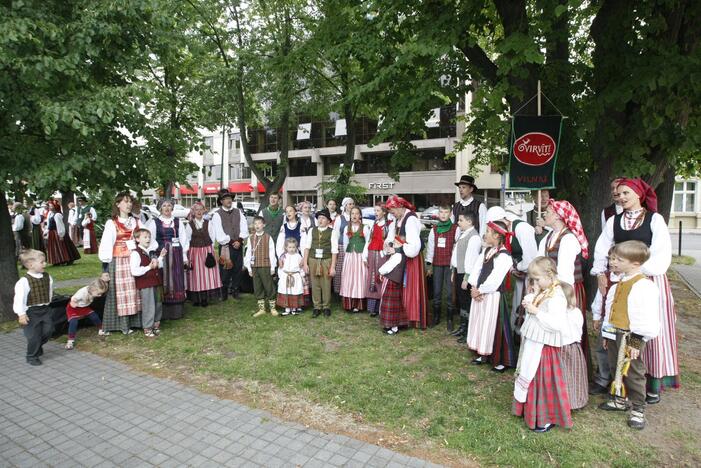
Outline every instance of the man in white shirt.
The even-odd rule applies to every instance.
[[[478,223],[475,227],[479,233],[481,238],[486,231],[486,222],[487,208],[485,204],[479,201],[474,199],[473,194],[477,189],[474,177],[467,175],[463,175],[459,181],[455,183],[458,188],[460,200],[454,204],[451,216],[451,221],[456,224],[459,214],[469,212],[473,212],[478,219]]]

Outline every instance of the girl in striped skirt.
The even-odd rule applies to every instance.
[[[354,201],[351,197],[347,197],[342,200],[341,207],[341,212],[336,218],[333,225],[333,228],[339,240],[339,249],[336,266],[336,272],[333,279],[333,288],[335,293],[340,294],[340,292],[342,281],[342,273],[346,248],[346,243],[348,239],[345,233],[347,231],[350,220],[350,212],[355,205]]]
[[[580,409],[586,406],[588,402],[588,384],[587,365],[581,345],[584,316],[578,307],[574,288],[566,283],[560,283],[568,303],[566,326],[563,333],[563,340],[561,350],[561,360],[564,378],[567,386],[571,409]]]
[[[494,372],[504,372],[507,367],[512,367],[516,364],[510,322],[510,310],[507,306],[504,293],[509,287],[504,283],[514,262],[507,247],[510,234],[502,221],[489,222],[484,238],[487,247],[480,255],[467,281],[472,285],[471,294],[472,300],[467,335],[467,346],[478,355],[471,363],[478,365],[485,363],[491,357]]]
[[[367,285],[365,294],[367,302],[366,306],[371,316],[375,316],[379,315],[382,284],[379,273],[379,269],[385,262],[387,258],[382,255],[382,252],[385,242],[391,242],[394,235],[392,221],[387,218],[387,208],[381,203],[376,205],[374,209],[376,218],[370,230],[370,235],[363,252],[363,259],[368,268]]]
[[[347,311],[357,312],[365,309],[365,296],[368,272],[367,265],[363,259],[363,253],[370,237],[369,228],[363,224],[361,210],[357,207],[353,207],[350,212],[350,223],[342,234],[345,238],[345,253],[342,271],[342,281],[340,293],[343,299],[343,308]]]
[[[132,328],[141,328],[141,301],[130,266],[130,251],[137,247],[133,238],[134,231],[144,227],[139,221],[131,215],[133,199],[128,191],[117,193],[112,209],[112,217],[106,221],[98,251],[98,256],[103,266],[103,272],[108,272],[110,277],[110,286],[106,295],[103,318],[103,328],[104,332],[121,331],[124,335],[133,333]],[[151,248],[155,248],[155,243],[152,238]]]
[[[278,271],[277,306],[285,308],[281,315],[286,316],[291,314],[296,315],[298,311],[302,309],[304,302],[303,294],[304,290],[304,282],[303,259],[298,249],[298,242],[295,238],[291,237],[285,240],[284,246],[285,250],[283,254],[279,256]]]
[[[207,307],[210,299],[220,298],[222,285],[219,269],[213,246],[215,235],[213,226],[209,221],[204,219],[205,206],[200,202],[196,202],[192,207],[188,216],[189,223],[185,229],[188,240],[189,248],[187,256],[190,268],[187,272],[188,282],[188,291],[194,306]]]
[[[557,267],[552,259],[540,256],[536,258],[528,267],[528,278],[533,292],[525,297],[522,303],[527,314],[521,329],[522,341],[514,388],[513,415],[523,416],[527,427],[537,432],[546,432],[556,425],[566,428],[572,428],[570,400],[561,360],[561,348],[568,325],[567,315],[568,301],[562,288],[562,284],[557,278]]]

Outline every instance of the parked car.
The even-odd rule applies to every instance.
[[[432,206],[423,211],[420,215],[420,219],[422,223],[431,224],[436,224],[438,221],[438,216],[439,208],[436,206]]]
[[[186,218],[188,215],[190,210],[182,205],[176,203],[173,208],[173,216],[177,218]],[[143,210],[153,217],[159,216],[159,211],[156,205],[143,205],[141,210]]]

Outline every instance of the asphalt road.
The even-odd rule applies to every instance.
[[[697,266],[701,266],[701,234],[691,233],[682,233],[682,248],[681,253],[684,255],[695,257]],[[679,240],[678,233],[671,233],[672,247],[672,251],[674,255],[678,255],[678,248]]]

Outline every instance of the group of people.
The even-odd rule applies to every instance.
[[[597,276],[599,288],[590,309],[584,289],[584,264],[591,252],[577,210],[567,201],[544,197],[539,201],[545,209],[541,218],[528,220],[534,205],[514,202],[489,208],[474,197],[475,179],[465,174],[456,184],[461,199],[452,206],[442,206],[424,244],[415,207],[402,197],[392,196],[374,207],[375,220],[365,224],[360,208],[349,197],[342,200],[339,212],[333,199],[313,214],[310,203],[282,208],[278,194],[270,194],[270,204],[255,217],[251,233],[244,213],[234,205],[234,195],[223,189],[218,194],[219,209],[210,217],[201,203],[193,204],[186,224],[173,216],[173,200],[160,200],[159,216],[149,219],[134,211],[135,200],[127,191],[116,196],[111,217],[106,221],[98,252],[104,275],[71,299],[69,318],[90,317],[103,336],[117,330],[127,335],[141,327],[148,338],[159,336],[161,320],[181,318],[188,297],[196,307],[239,296],[243,271],[251,275],[257,307],[252,316],[298,315],[311,305],[312,317],[330,316],[333,293],[339,295],[342,308],[350,313],[365,311],[378,318],[383,332],[392,336],[407,328],[423,329],[440,324],[444,307],[447,329],[474,353],[473,365],[490,364],[496,373],[515,367],[514,414],[523,416],[529,428],[543,432],[554,426],[572,427],[571,411],[586,406],[590,394],[610,394],[601,410],[630,411],[629,426],[640,430],[645,426],[644,407],[659,401],[662,388],[679,386],[673,299],[665,273],[671,262],[671,246],[666,224],[658,213],[655,192],[640,179],[615,179],[612,184],[613,204],[602,211],[603,231],[595,246],[591,274]],[[28,362],[37,363],[43,338],[41,313],[51,295],[51,282],[43,272],[42,256],[30,249],[21,258],[29,272],[16,286],[15,309],[22,323],[39,323],[28,331]],[[92,316],[88,301],[106,293],[103,318]],[[49,239],[61,237],[59,212],[47,217]],[[589,344],[586,311],[592,311],[595,345]],[[75,328],[71,329],[67,348],[74,348]],[[433,304],[429,307],[429,277]]]

